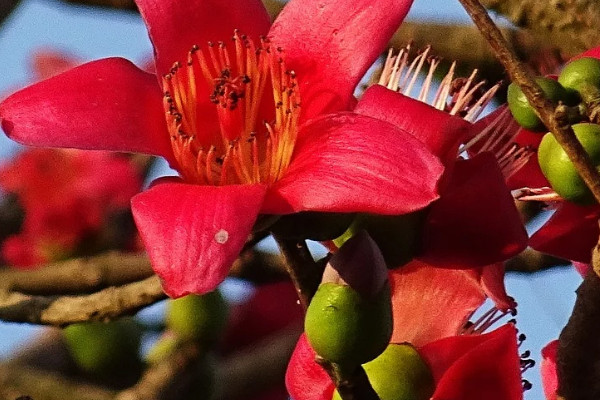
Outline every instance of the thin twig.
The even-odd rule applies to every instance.
[[[576,137],[566,118],[562,118],[560,107],[556,107],[544,94],[523,65],[509,48],[501,33],[484,8],[478,0],[459,0],[492,48],[496,56],[506,69],[512,80],[519,85],[530,103],[535,109],[544,123],[548,127],[573,163],[578,172],[592,192],[597,201],[600,202],[600,175]]]
[[[89,295],[79,296],[29,296],[14,292],[0,292],[0,319],[12,322],[22,322],[58,326],[63,326],[74,323],[89,321],[105,321],[132,314],[143,308],[167,297],[162,290],[159,278],[155,275],[144,280],[119,287],[111,287]]]
[[[316,362],[324,368],[334,383],[342,400],[379,400],[379,397],[372,387],[362,366],[359,366],[351,372],[346,371],[337,364],[330,362],[319,357],[317,357]]]
[[[286,269],[296,289],[302,307],[306,310],[321,280],[323,269],[314,261],[305,241],[298,241],[282,238],[277,235],[273,235],[286,261]]]

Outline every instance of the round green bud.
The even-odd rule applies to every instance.
[[[515,83],[511,83],[508,88],[508,105],[512,115],[519,125],[526,129],[534,131],[538,131],[542,132],[547,130],[535,111],[528,101],[525,95],[519,86]],[[547,98],[556,103],[559,101],[567,101],[571,97],[560,83],[553,79],[544,77],[539,77],[535,79]]]
[[[551,133],[547,133],[543,138],[538,149],[538,161],[543,174],[548,180],[553,188],[562,198],[582,205],[595,203],[594,197],[577,171],[575,167],[563,149]],[[571,125],[576,136],[590,157],[593,163],[596,167],[600,166],[600,125],[587,123]]]
[[[167,305],[166,318],[166,326],[184,340],[197,340],[203,342],[210,343],[216,341],[219,337],[227,322],[228,307],[226,302],[219,291],[215,291],[202,295],[189,295],[169,301]]]
[[[364,369],[373,388],[381,400],[429,400],[434,393],[435,385],[431,371],[413,346],[407,344],[390,344],[382,354],[372,361],[363,365]],[[336,389],[331,400],[342,400]]]
[[[307,310],[305,322],[305,330],[308,341],[317,354],[327,360],[341,365],[351,367],[360,365],[377,357],[386,347],[390,340],[393,326],[389,284],[386,284],[374,297],[362,296],[349,286],[332,283],[323,283],[319,287]]]
[[[141,326],[132,319],[128,318],[107,323],[93,322],[74,324],[66,327],[63,331],[67,347],[73,359],[80,368],[86,372],[98,374],[112,374],[132,366],[139,366],[140,362],[139,355],[140,342],[143,331]]]
[[[591,85],[600,88],[600,60],[589,57],[584,57],[571,61],[564,67],[559,76],[558,81],[564,88],[571,89],[577,91],[582,90],[584,85]]]

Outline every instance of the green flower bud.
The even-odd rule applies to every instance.
[[[227,322],[228,307],[220,292],[217,290],[203,295],[188,295],[178,299],[170,300],[167,305],[166,320],[167,327],[177,334],[181,339],[188,340],[196,340],[207,343],[212,343],[218,339]]]
[[[382,354],[372,361],[363,365],[364,369],[373,388],[381,400],[429,400],[434,393],[435,385],[431,371],[414,347],[408,344],[390,344]],[[336,389],[331,400],[342,400]]]

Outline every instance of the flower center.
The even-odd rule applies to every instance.
[[[186,65],[176,62],[170,72],[163,77],[164,103],[173,152],[178,165],[178,171],[186,181],[197,184],[214,185],[264,183],[270,184],[280,179],[290,162],[296,141],[300,103],[295,73],[286,69],[281,48],[273,48],[267,38],[261,38],[259,47],[250,39],[236,31],[229,47],[223,41],[216,44],[209,42],[205,49],[194,45],[189,52]]]

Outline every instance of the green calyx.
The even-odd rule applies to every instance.
[[[227,322],[228,308],[227,304],[218,290],[202,295],[191,295],[168,301],[165,324],[171,330],[181,339],[186,340],[195,340],[206,343],[211,343],[217,340]]]
[[[318,355],[327,360],[338,364],[344,367],[352,368],[371,360],[378,356],[386,347],[390,340],[393,326],[389,284],[387,284],[373,297],[362,296],[356,291],[348,286],[331,283],[323,283],[319,287],[308,308],[305,321],[305,330],[307,338],[312,347]]]
[[[390,344],[383,353],[373,360],[363,365],[364,369],[373,388],[381,400],[429,400],[434,393],[435,383],[430,369],[413,346],[406,344]],[[342,400],[336,389],[331,400]]]
[[[563,149],[551,133],[547,133],[543,138],[538,149],[538,161],[543,174],[548,180],[553,188],[561,197],[565,199],[581,205],[592,204],[596,201],[592,194]],[[572,124],[573,131],[596,167],[600,166],[600,125],[588,123]]]

